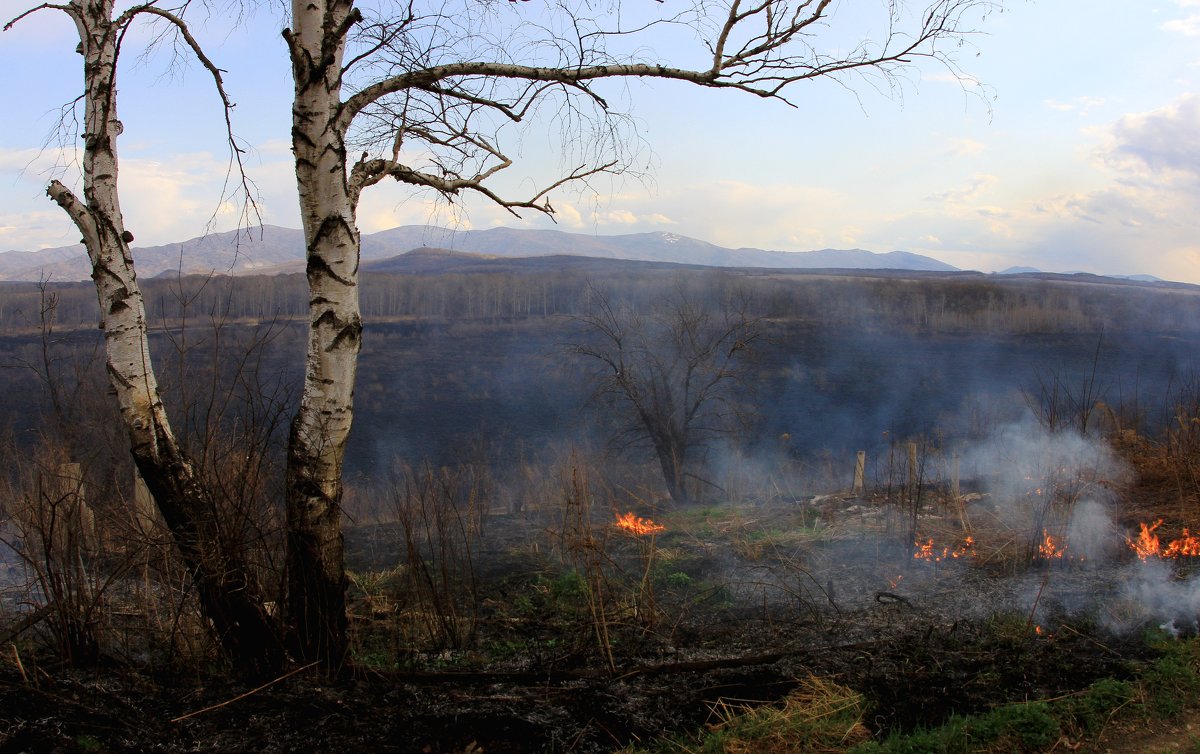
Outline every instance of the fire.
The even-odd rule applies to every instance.
[[[1140,523],[1140,534],[1136,540],[1127,538],[1127,543],[1139,558],[1144,560],[1151,556],[1157,556],[1161,555],[1160,541],[1157,535],[1153,533],[1164,521],[1160,519],[1149,527],[1146,523]]]
[[[642,536],[656,534],[665,530],[665,527],[650,520],[636,516],[631,512],[617,515],[616,525],[619,528],[626,531],[635,536]]]
[[[1189,530],[1185,527],[1182,531],[1182,538],[1172,541],[1168,546],[1166,553],[1166,557],[1190,557],[1200,555],[1200,538],[1190,534]]]
[[[1044,629],[1039,625],[1034,626],[1034,630],[1035,634],[1039,637],[1043,637],[1049,640],[1053,640],[1055,638],[1055,634]]]
[[[1170,541],[1164,547],[1155,531],[1162,525],[1164,519],[1160,519],[1153,524],[1139,523],[1140,531],[1136,539],[1127,538],[1127,543],[1140,559],[1145,560],[1150,557],[1170,558],[1200,556],[1200,537],[1191,534],[1188,528],[1183,528],[1181,538]]]
[[[975,542],[972,536],[967,536],[957,548],[952,548],[948,546],[944,546],[939,553],[934,546],[934,541],[931,537],[923,544],[919,539],[914,543],[915,549],[913,555],[914,559],[936,562],[951,559],[956,559],[973,555]]]
[[[1038,548],[1038,554],[1041,558],[1048,559],[1061,559],[1065,558],[1066,550],[1066,543],[1061,539],[1056,540],[1054,536],[1043,530],[1043,539]]]

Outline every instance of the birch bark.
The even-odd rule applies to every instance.
[[[150,355],[145,309],[129,245],[133,237],[125,228],[118,196],[118,162],[116,141],[123,128],[117,116],[116,71],[121,37],[134,12],[114,18],[114,0],[72,0],[65,6],[48,6],[66,12],[76,24],[85,61],[83,200],[58,180],[51,182],[46,193],[66,211],[82,235],[88,253],[100,307],[109,381],[116,394],[135,463],[153,496],[194,580],[202,609],[226,655],[238,670],[252,674],[268,672],[282,664],[282,646],[265,609],[257,583],[243,563],[231,558],[222,542],[214,506],[192,463],[175,439],[160,395]]]
[[[303,394],[289,437],[286,499],[288,527],[288,605],[292,649],[300,660],[320,660],[331,666],[342,664],[346,649],[345,580],[341,526],[342,466],[353,415],[352,403],[362,328],[358,288],[360,241],[352,198],[347,184],[345,134],[340,124],[342,63],[346,32],[359,17],[350,0],[294,0],[293,29],[286,31],[295,82],[292,139],[305,242],[310,293],[310,322]]]

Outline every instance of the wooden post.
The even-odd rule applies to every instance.
[[[862,497],[864,487],[865,465],[865,461],[866,455],[865,451],[858,451],[856,455],[856,460],[853,481],[852,494],[857,497]]]

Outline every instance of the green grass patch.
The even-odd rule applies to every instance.
[[[625,754],[657,754],[671,752],[738,754],[756,752],[866,754],[1039,754],[1056,750],[1062,742],[1095,741],[1113,720],[1169,719],[1200,706],[1200,639],[1182,641],[1154,639],[1153,644],[1161,656],[1143,665],[1135,680],[1103,679],[1078,692],[1053,699],[1003,705],[977,715],[952,717],[940,727],[894,734],[881,741],[870,740],[863,722],[868,710],[864,698],[856,692],[823,679],[809,678],[779,704],[753,707],[720,704],[713,710],[716,721],[692,736],[676,736],[625,750]]]

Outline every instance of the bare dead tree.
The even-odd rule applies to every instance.
[[[42,3],[5,24],[6,31],[32,13],[48,10],[63,12],[74,23],[79,35],[78,53],[84,57],[84,125],[81,161],[83,184],[82,199],[58,179],[51,181],[46,193],[66,212],[80,232],[91,263],[105,337],[109,381],[116,394],[135,463],[150,490],[194,580],[202,609],[226,655],[240,671],[264,673],[283,663],[282,646],[253,573],[221,548],[221,527],[211,495],[172,431],[151,362],[145,308],[130,249],[133,236],[125,227],[119,201],[117,140],[123,129],[117,113],[117,65],[127,33],[136,21],[154,19],[165,23],[211,75],[226,114],[227,127],[232,104],[225,92],[221,71],[207,58],[180,14],[149,3],[134,5],[117,14],[114,0],[69,0],[62,4]],[[229,130],[233,162],[240,168],[240,154]]]
[[[671,498],[682,505],[694,497],[688,489],[706,481],[695,468],[713,441],[736,432],[742,420],[737,392],[743,387],[744,368],[764,333],[759,319],[748,311],[745,300],[731,297],[707,304],[677,283],[670,296],[643,315],[629,306],[616,305],[608,294],[589,286],[590,313],[580,319],[584,329],[581,340],[570,349],[597,365],[595,399],[613,408],[624,420],[612,440],[620,450],[646,445],[653,450]]]

